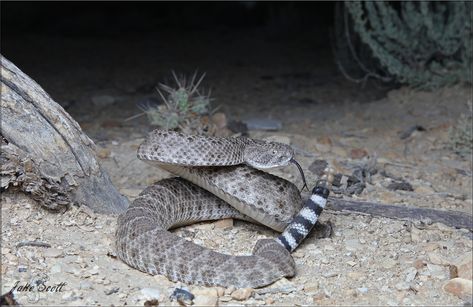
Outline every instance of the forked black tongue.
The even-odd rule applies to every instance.
[[[308,192],[309,190],[306,181],[304,173],[301,166],[300,165],[296,160],[292,158],[290,161],[292,163],[296,165],[300,173],[304,184],[301,190],[302,191],[306,188]]]

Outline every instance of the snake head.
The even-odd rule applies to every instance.
[[[285,166],[289,164],[293,158],[294,152],[292,148],[288,145],[274,142],[258,142],[258,143],[247,145],[244,150],[243,155],[246,164],[259,169],[265,169]]]

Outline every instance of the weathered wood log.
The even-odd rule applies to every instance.
[[[128,200],[120,194],[111,182],[108,175],[101,167],[97,160],[95,152],[95,144],[81,129],[77,122],[34,81],[0,54],[1,64],[1,149],[0,162],[1,190],[16,189],[28,194],[41,205],[50,209],[58,209],[73,203],[87,206],[96,212],[105,213],[119,213],[128,207]]]
[[[406,220],[429,221],[433,223],[438,222],[452,227],[473,230],[473,217],[467,213],[456,211],[434,209],[408,206],[384,204],[369,202],[345,200],[330,197],[328,204],[327,209],[344,212],[364,214],[374,216],[380,216],[395,219]]]

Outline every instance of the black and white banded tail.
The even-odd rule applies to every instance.
[[[283,246],[291,253],[304,239],[310,232],[316,223],[326,204],[329,193],[329,189],[323,184],[317,184],[314,188],[311,196],[305,203],[301,210],[280,236],[276,237],[276,241]]]

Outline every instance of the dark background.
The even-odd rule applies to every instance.
[[[320,105],[335,105],[353,101],[364,102],[381,98],[386,91],[369,83],[364,86],[348,81],[339,71],[335,63],[332,47],[332,30],[335,23],[335,2],[9,2],[1,1],[1,53],[37,82],[81,124],[97,121],[93,116],[117,118],[120,122],[139,111],[136,104],[151,97],[158,98],[155,88],[160,81],[172,85],[171,70],[188,76],[197,71],[207,73],[202,88],[211,90],[213,98],[230,119],[238,119],[250,115],[278,118],[282,121],[297,124],[308,107],[319,108],[315,115],[319,120],[339,113],[324,106],[325,113],[320,111]],[[105,107],[92,103],[95,96],[108,95],[114,97],[114,103]],[[293,113],[297,109],[303,113]]]

